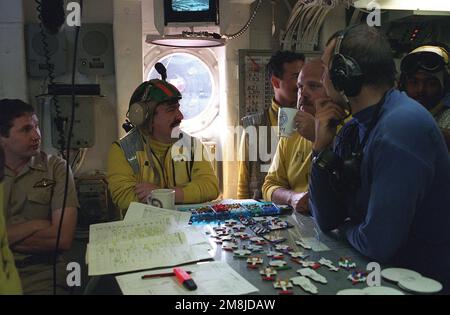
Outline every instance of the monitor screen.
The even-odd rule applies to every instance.
[[[165,20],[165,24],[171,23],[184,22],[213,22],[217,24],[219,23],[219,13],[218,0],[164,0]]]
[[[172,10],[176,12],[192,12],[205,11],[209,11],[210,7],[210,5],[209,0],[172,0]]]

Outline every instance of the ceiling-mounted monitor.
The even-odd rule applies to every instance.
[[[219,24],[219,7],[218,0],[164,0],[165,25],[172,23],[202,22]]]

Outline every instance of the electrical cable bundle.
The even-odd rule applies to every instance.
[[[64,194],[61,216],[58,228],[57,241],[55,248],[54,257],[54,262],[53,275],[54,283],[53,292],[56,296],[56,266],[57,262],[59,245],[61,236],[62,224],[63,223],[66,204],[70,170],[70,156],[71,144],[75,115],[75,79],[77,56],[77,51],[79,38],[80,26],[76,26],[74,46],[74,51],[72,67],[72,76],[71,80],[72,88],[72,102],[67,143],[66,154],[66,172]],[[82,12],[83,4],[83,0],[80,0],[80,6]]]
[[[286,50],[303,51],[313,51],[317,49],[320,35],[320,30],[326,17],[331,10],[343,0],[331,0],[327,5],[320,5],[315,2],[317,1],[305,0],[301,0],[296,3],[288,20],[285,32],[281,40],[282,48]]]
[[[76,26],[74,47],[74,51],[72,67],[71,88],[71,112],[69,122],[69,127],[67,141],[66,143],[65,139],[63,124],[63,120],[61,117],[61,112],[57,102],[55,103],[57,118],[57,126],[60,138],[59,141],[62,156],[66,159],[66,171],[64,191],[63,201],[57,235],[53,258],[53,294],[56,295],[56,267],[58,258],[59,248],[61,237],[62,225],[64,221],[64,217],[67,199],[70,169],[70,158],[71,144],[75,115],[75,79],[77,56],[77,51],[79,38],[80,26]],[[44,27],[44,16],[48,19],[56,18],[55,21],[46,20],[46,25],[51,27],[52,30],[57,32],[61,21],[61,16],[55,17],[56,12],[60,14],[61,8],[63,8],[63,2],[57,2],[54,0],[50,0],[45,2],[48,11],[43,14],[43,4],[44,0],[35,0],[38,5],[37,7],[38,15],[40,21],[41,33],[43,40],[44,50],[46,53],[46,59],[49,81],[50,85],[54,84],[54,76],[53,69],[50,65],[50,60],[47,39]],[[79,4],[82,12],[83,4],[83,0],[80,0]],[[82,159],[85,155],[85,152],[82,152]],[[66,150],[65,155],[64,154],[64,149]],[[56,21],[59,23],[52,23]],[[52,97],[56,100],[55,96]],[[75,162],[77,155],[74,160]]]
[[[40,33],[41,37],[41,41],[44,53],[45,63],[46,68],[48,72],[47,77],[50,86],[55,84],[54,79],[55,81],[54,67],[51,63],[50,50],[48,41],[47,32],[44,26],[44,16],[47,16],[48,14],[43,12],[43,4],[41,0],[35,0],[37,7],[36,7],[38,14]],[[62,113],[61,108],[58,102],[58,97],[52,94],[51,101],[55,109],[55,117],[54,121],[56,128],[58,132],[58,138],[57,142],[59,146],[60,154],[64,157],[65,140],[64,129],[64,120],[61,115]]]
[[[229,40],[235,39],[243,35],[247,30],[250,26],[256,16],[257,13],[262,4],[263,0],[258,0],[258,3],[257,3],[255,8],[252,13],[252,14],[246,24],[237,32],[233,34],[225,34],[222,36]]]

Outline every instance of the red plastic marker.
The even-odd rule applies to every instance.
[[[197,288],[197,286],[194,281],[186,271],[181,268],[177,267],[179,268],[174,268],[173,271],[177,278],[180,283],[181,284],[189,290],[196,290]]]
[[[168,272],[170,273],[165,273],[155,274],[145,275],[141,276],[141,279],[147,279],[163,277],[171,277],[175,276],[175,273],[173,272]],[[187,271],[188,274],[191,274],[191,271]]]

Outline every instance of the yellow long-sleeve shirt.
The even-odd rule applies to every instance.
[[[22,290],[21,283],[17,270],[15,266],[14,256],[10,250],[9,245],[7,238],[7,233],[5,223],[4,215],[5,215],[4,211],[3,184],[0,184],[0,263],[0,295],[13,294],[22,294]]]
[[[239,161],[238,168],[238,186],[237,195],[238,199],[246,199],[253,198],[253,193],[250,189],[249,184],[251,175],[249,169],[249,145],[248,140],[244,133],[241,140],[239,149],[240,151],[239,156],[242,157],[242,161]],[[269,119],[270,127],[278,127],[278,113],[280,105],[273,100],[271,108],[267,109],[267,115]],[[263,122],[262,126],[266,126],[267,122]],[[268,138],[271,133],[267,132],[266,134]],[[264,180],[262,180],[259,186],[262,186]],[[260,142],[258,138],[258,147]]]
[[[171,149],[171,145],[161,143],[155,140],[150,140],[146,145],[151,147],[158,160],[152,155],[153,162],[157,170],[161,188],[170,188],[181,187],[184,194],[184,198],[183,203],[200,203],[213,200],[218,197],[219,191],[218,179],[215,174],[210,161],[203,159],[194,161],[192,167],[192,173],[190,170],[191,166],[191,162],[187,161],[176,161],[172,159]],[[156,178],[155,173],[149,162],[149,158],[144,150],[136,152],[136,156],[140,169],[139,174],[135,174],[132,168],[127,160],[123,151],[117,143],[114,143],[110,149],[107,166],[107,173],[108,187],[111,193],[113,201],[122,211],[128,209],[130,203],[138,200],[135,190],[136,184],[144,182],[156,184]],[[202,145],[203,152],[207,152]]]
[[[293,135],[287,138],[281,138],[278,144],[273,162],[262,186],[263,199],[267,201],[272,201],[272,195],[274,191],[280,188],[288,189],[297,192],[307,192],[309,177],[312,165],[312,151],[313,143],[305,139],[297,131]],[[337,127],[338,132],[344,124],[352,119],[350,115],[344,122]]]
[[[274,191],[280,188],[284,188],[298,192],[305,192],[308,188],[308,182],[312,163],[311,159],[312,151],[312,143],[300,136],[297,132],[288,138],[281,138],[279,142],[273,162],[262,187],[263,196],[266,201],[272,201],[272,195]]]

